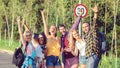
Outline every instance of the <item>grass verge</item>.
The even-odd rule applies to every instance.
[[[7,40],[0,40],[0,49],[1,49],[7,50],[14,51],[16,47],[18,47],[20,45],[19,41],[15,41]]]

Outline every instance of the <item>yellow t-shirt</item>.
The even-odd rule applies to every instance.
[[[60,45],[59,40],[51,38],[47,38],[47,45],[46,43],[47,49],[47,56],[51,56],[51,55],[55,56],[59,56],[60,54]]]

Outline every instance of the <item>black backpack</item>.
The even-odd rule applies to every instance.
[[[23,46],[21,43],[21,47],[15,49],[13,56],[12,63],[13,65],[14,63],[17,67],[21,68],[22,65],[24,61],[24,54],[22,50],[22,46]],[[28,41],[27,43],[26,41],[26,44],[24,52],[27,50]]]
[[[106,39],[106,35],[104,33],[100,32],[99,33],[101,41],[101,46],[102,44],[101,49],[101,54],[102,54],[107,51]]]

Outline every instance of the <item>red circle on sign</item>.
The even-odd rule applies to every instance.
[[[88,10],[86,6],[83,4],[77,4],[74,9],[74,14],[77,18],[78,16],[76,13],[76,9],[80,6],[84,7],[84,8],[86,11],[85,15],[81,17],[83,18],[88,14]]]

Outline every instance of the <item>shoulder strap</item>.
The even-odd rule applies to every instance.
[[[26,41],[25,49],[24,50],[24,54],[27,50],[27,47],[29,43],[27,42],[29,41]]]

